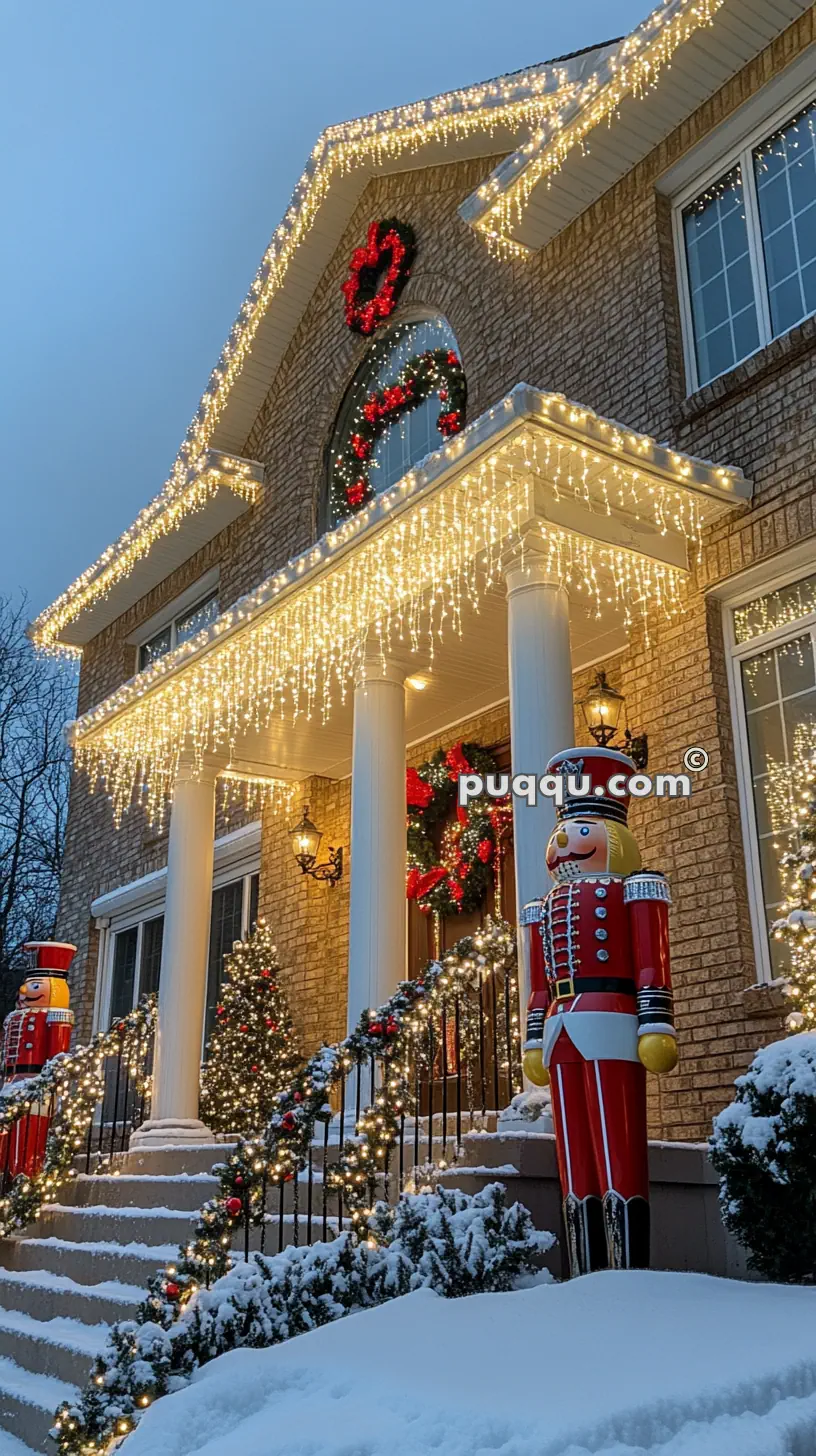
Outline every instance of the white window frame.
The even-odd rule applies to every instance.
[[[747,715],[741,669],[741,662],[809,631],[816,637],[816,611],[737,644],[734,620],[735,612],[755,599],[814,574],[813,544],[808,542],[807,551],[798,549],[783,572],[775,562],[776,573],[772,575],[770,565],[748,573],[722,597],[723,626],[736,763],[736,769],[750,914],[758,983],[771,983],[775,978],[771,960],[761,869],[759,832],[755,808],[747,729]]]
[[[177,620],[190,613],[218,594],[220,581],[220,569],[215,567],[197,580],[140,626],[127,640],[135,647],[135,673],[143,671],[140,664],[142,648],[169,626],[171,630],[171,640],[168,652],[177,647]]]
[[[741,136],[737,146],[729,136],[729,145],[685,186],[672,195],[672,226],[682,330],[684,360],[688,395],[701,388],[697,367],[694,329],[683,219],[683,210],[713,184],[739,164],[741,171],[750,263],[756,308],[759,339],[756,349],[729,365],[726,373],[770,344],[775,338],[771,325],[768,286],[753,166],[753,150],[816,99],[816,86],[811,78],[807,85],[786,99],[775,111],[765,115]],[[730,134],[734,127],[726,127],[725,132]],[[719,375],[704,383],[712,384]]]
[[[137,926],[136,973],[134,983],[134,1004],[138,1001],[141,967],[143,926],[148,921],[165,914],[167,871],[162,869],[96,899],[91,908],[101,935],[95,1003],[94,1032],[108,1027],[110,1020],[116,935]],[[245,937],[249,929],[250,883],[252,876],[260,872],[260,821],[255,821],[216,840],[211,893],[239,879],[243,880],[241,935]]]

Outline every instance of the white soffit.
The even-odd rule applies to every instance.
[[[729,79],[811,6],[808,0],[724,0],[709,26],[703,26],[680,45],[650,91],[640,97],[628,95],[609,125],[605,121],[589,133],[584,147],[574,146],[558,172],[542,179],[533,190],[520,218],[512,223],[508,237],[531,250],[540,249],[599,198]],[[461,207],[462,217],[474,227],[485,221],[491,205],[549,145],[552,135],[547,129],[535,151],[520,151],[506,158],[492,175],[499,189],[489,197],[474,192]],[[610,74],[606,60],[595,70],[601,87]],[[580,106],[573,104],[564,108],[563,119],[571,120],[580,114]]]

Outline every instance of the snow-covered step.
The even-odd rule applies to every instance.
[[[81,1175],[65,1185],[61,1191],[63,1203],[73,1207],[101,1205],[130,1209],[163,1206],[196,1213],[207,1200],[217,1196],[219,1181],[207,1172],[183,1173],[161,1174]]]
[[[84,1285],[94,1285],[103,1281],[120,1280],[128,1284],[144,1287],[155,1272],[178,1255],[178,1242],[164,1244],[135,1241],[85,1241],[52,1237],[42,1238],[16,1237],[0,1242],[0,1260],[6,1267],[15,1270],[47,1271],[66,1276]]]
[[[96,1356],[104,1346],[108,1331],[108,1324],[87,1325],[75,1319],[59,1316],[44,1321],[25,1313],[1,1309],[0,1314],[0,1359],[7,1358],[22,1366],[29,1372],[52,1376],[71,1384],[84,1387]]]
[[[87,1324],[112,1323],[132,1316],[144,1297],[145,1290],[141,1284],[127,1284],[115,1279],[85,1285],[72,1278],[43,1269],[0,1269],[0,1306],[5,1310],[17,1310],[43,1320],[61,1316],[82,1321]]]
[[[75,1400],[79,1392],[75,1385],[48,1375],[31,1373],[11,1359],[3,1357],[0,1361],[0,1426],[18,1438],[36,1452],[53,1452],[54,1448],[47,1433],[53,1424],[54,1412],[63,1401]]]
[[[226,1161],[236,1145],[233,1141],[218,1143],[199,1143],[187,1145],[171,1145],[128,1151],[116,1157],[113,1162],[122,1175],[146,1174],[173,1175],[181,1172],[192,1173],[210,1173],[215,1165]]]
[[[193,1230],[194,1212],[188,1209],[159,1206],[119,1207],[102,1204],[79,1206],[53,1204],[43,1209],[30,1235],[46,1239],[52,1237],[90,1243],[105,1242],[164,1244],[177,1244],[189,1237]]]

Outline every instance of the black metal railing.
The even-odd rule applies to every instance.
[[[393,1204],[404,1190],[420,1185],[456,1158],[465,1133],[486,1127],[523,1087],[515,966],[506,971],[486,973],[449,996],[412,1044],[408,1069],[402,1068],[411,1101],[400,1113],[397,1135],[384,1169],[378,1172],[372,1193]],[[364,1109],[373,1106],[389,1070],[387,1059],[356,1053],[345,1064],[346,1074],[339,1079],[332,1102],[327,1101],[298,1178],[264,1188],[262,1205],[266,1214],[259,1227],[246,1200],[240,1249],[246,1259],[253,1248],[268,1253],[280,1252],[286,1245],[308,1244],[333,1238],[351,1224],[340,1187],[330,1185],[329,1172],[354,1134]]]

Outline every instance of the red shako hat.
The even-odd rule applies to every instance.
[[[626,824],[630,800],[628,792],[619,797],[608,792],[607,783],[615,776],[623,776],[624,781],[637,771],[633,760],[619,751],[605,747],[575,747],[556,753],[547,764],[547,773],[564,776],[564,801],[562,805],[556,804],[556,817],[558,821],[571,818],[594,816]],[[585,794],[571,794],[567,778],[572,776],[579,785],[584,776],[589,779],[589,792]]]
[[[74,944],[52,941],[33,941],[25,944],[23,949],[31,955],[30,972],[38,972],[44,975],[66,978],[77,948]]]

